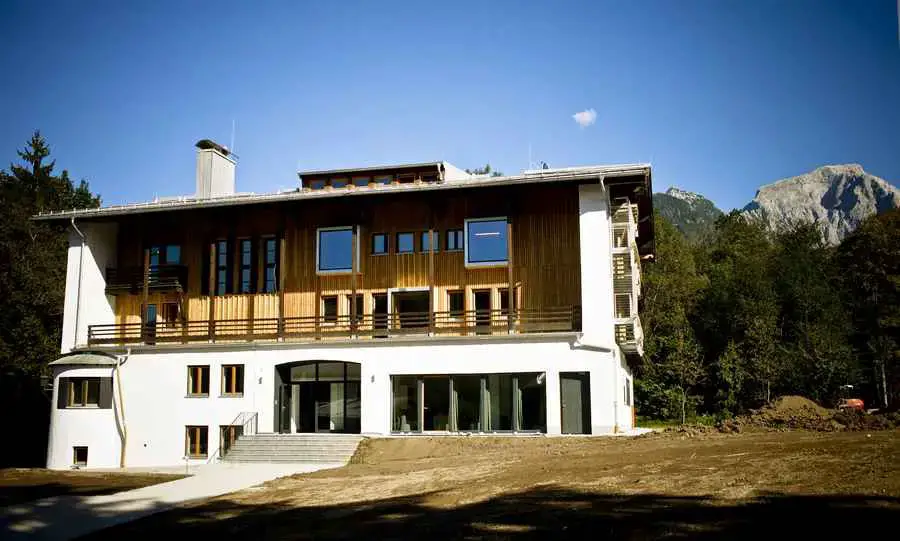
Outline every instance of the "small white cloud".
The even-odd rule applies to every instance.
[[[592,108],[576,113],[573,116],[574,120],[583,128],[593,125],[596,122],[597,112]]]

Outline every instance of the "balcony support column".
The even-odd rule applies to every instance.
[[[209,250],[210,258],[209,267],[208,296],[209,300],[208,307],[208,337],[210,341],[214,341],[215,337],[215,303],[216,281],[216,243],[211,241]]]
[[[148,317],[149,307],[149,291],[150,269],[150,249],[145,247],[143,257],[142,288],[141,321],[141,335],[143,336],[146,332],[147,327],[149,323]]]
[[[350,333],[351,337],[355,337],[357,332],[357,306],[356,302],[357,294],[357,275],[358,271],[357,260],[359,255],[358,251],[359,233],[358,225],[352,226],[351,251],[351,281],[350,318]]]
[[[508,218],[507,225],[507,258],[508,262],[507,267],[508,280],[507,295],[507,315],[508,333],[513,335],[514,329],[515,311],[514,307],[515,293],[514,271],[513,240],[513,232],[511,218]]]

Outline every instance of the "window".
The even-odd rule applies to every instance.
[[[313,190],[319,190],[324,188],[326,183],[325,184],[325,180],[312,180],[308,182],[308,187]]]
[[[322,309],[323,321],[329,323],[337,323],[337,296],[326,296],[322,298]]]
[[[376,233],[372,235],[372,243],[371,250],[373,255],[383,255],[388,253],[387,235],[383,233]]]
[[[504,316],[508,315],[509,309],[509,288],[499,289],[501,315]],[[517,295],[518,291],[515,287],[513,290],[513,309],[514,311],[518,309],[518,300]]]
[[[149,262],[151,267],[156,267],[160,265],[175,265],[180,264],[180,258],[181,250],[179,245],[169,244],[171,245],[158,245],[150,247],[150,260]]]
[[[220,456],[225,454],[230,450],[237,438],[243,435],[243,425],[220,425]]]
[[[345,178],[334,178],[336,179],[331,179],[331,186],[334,188],[344,188],[347,186],[348,182],[349,181]]]
[[[370,179],[369,177],[357,177],[353,178],[353,185],[357,187],[367,187],[369,183]]]
[[[277,265],[279,258],[279,244],[276,238],[267,238],[263,240],[265,253],[264,268],[264,278],[265,276],[264,289],[264,293],[271,293],[277,291],[279,287],[277,272]]]
[[[352,245],[353,239],[353,227],[339,227],[337,228],[322,228],[318,230],[317,251],[317,268],[319,273],[335,273],[352,272],[352,259],[354,250]]]
[[[463,241],[464,237],[462,229],[453,229],[447,231],[446,248],[447,251],[459,251],[463,250]]]
[[[73,408],[84,407],[100,407],[100,377],[91,377],[89,378],[67,378],[63,380],[66,385],[60,389],[65,389],[66,397],[65,407]]]
[[[224,240],[216,241],[216,295],[223,295],[231,292],[231,286],[229,277],[228,252],[228,243]]]
[[[420,245],[422,253],[429,253],[431,244],[428,231],[424,231],[421,235],[421,241]],[[439,231],[432,231],[434,242],[434,250],[435,252],[439,251]]]
[[[203,397],[209,395],[209,381],[210,367],[207,365],[197,365],[193,366],[188,366],[188,396]]]
[[[462,317],[464,314],[464,291],[448,291],[448,299],[449,313],[450,317]]]
[[[383,185],[387,185],[391,184],[393,180],[392,176],[387,175],[385,176],[376,176],[375,179],[375,184]]]
[[[629,378],[625,378],[624,387],[623,397],[625,406],[632,406],[631,385],[631,381]]]
[[[355,310],[356,317],[356,321],[358,322],[362,321],[363,317],[364,305],[364,298],[362,293],[357,293],[356,298],[356,312]],[[351,312],[350,308],[353,304],[353,295],[347,295],[348,316]]]
[[[162,307],[163,308],[162,313],[163,322],[167,327],[171,328],[175,326],[179,317],[179,308],[177,303],[164,303]]]
[[[221,390],[223,396],[239,396],[243,395],[244,387],[244,365],[222,365],[222,385]]]
[[[186,426],[186,455],[190,458],[206,458],[208,450],[208,426]]]
[[[490,266],[506,264],[508,259],[507,248],[507,218],[491,218],[489,219],[466,220],[465,227],[466,231],[465,240],[466,266]]]
[[[414,252],[414,233],[397,233],[397,237],[396,250],[398,254],[405,254]]]
[[[242,239],[240,242],[240,293],[250,293],[254,292],[253,273],[253,251],[252,246],[253,244],[251,239]]]
[[[87,466],[88,456],[88,446],[74,446],[73,449],[73,466]]]

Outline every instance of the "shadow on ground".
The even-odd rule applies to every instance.
[[[548,488],[499,496],[482,502],[437,508],[425,502],[442,497],[440,493],[335,506],[287,507],[280,505],[243,505],[220,500],[167,512],[98,532],[87,539],[156,539],[175,532],[197,538],[270,539],[474,539],[585,538],[652,539],[668,536],[697,539],[750,539],[790,537],[832,539],[842,537],[861,539],[866,535],[893,531],[900,522],[900,498],[857,496],[801,496],[772,494],[742,501],[658,495],[626,495],[583,493],[569,490]]]

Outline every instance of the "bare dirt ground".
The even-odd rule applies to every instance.
[[[54,496],[71,495],[80,495],[84,496],[109,494],[170,481],[183,477],[179,475],[157,474],[104,473],[85,471],[55,471],[43,469],[29,469],[12,468],[8,469],[0,469],[0,509],[11,505]]]
[[[900,430],[873,432],[755,432],[736,434],[659,434],[636,438],[504,438],[468,437],[384,439],[366,441],[348,467],[277,480],[265,486],[190,505],[97,533],[91,539],[154,539],[176,532],[199,538],[282,539],[416,539],[605,538],[647,539],[672,536],[695,538],[862,537],[866,532],[894,531],[900,522]]]

